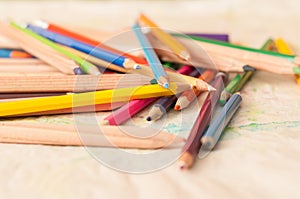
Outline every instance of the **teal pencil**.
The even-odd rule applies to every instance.
[[[233,95],[225,105],[221,111],[211,123],[209,127],[201,139],[202,147],[205,150],[209,150],[213,149],[220,137],[222,133],[236,112],[241,104],[242,99],[241,95],[237,93]]]

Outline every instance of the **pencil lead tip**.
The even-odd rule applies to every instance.
[[[174,110],[178,111],[179,110],[181,109],[180,105],[175,105]]]
[[[168,89],[169,88],[169,84],[168,83],[164,83],[163,86],[164,88]]]
[[[139,64],[135,64],[134,67],[134,69],[141,69],[141,66]]]
[[[148,116],[146,119],[147,121],[151,121],[152,119],[152,118]]]
[[[109,125],[109,121],[105,119],[101,121],[101,125]]]
[[[210,85],[208,83],[207,88],[209,92],[216,91],[216,89]]]

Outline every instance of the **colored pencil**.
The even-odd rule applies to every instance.
[[[102,70],[108,69],[113,70],[119,72],[126,73],[126,69],[113,64],[100,59],[90,55],[77,50],[63,45],[60,45],[60,47],[68,51],[73,54],[78,56],[98,66],[103,68]]]
[[[275,40],[276,47],[279,53],[281,53],[287,55],[291,55],[291,56],[295,55],[291,48],[288,45],[282,38],[279,38]]]
[[[276,45],[273,39],[271,38],[269,38],[264,44],[261,49],[268,51],[278,52]]]
[[[195,68],[194,67],[189,65],[184,65],[186,66],[183,66],[176,71],[180,74],[188,74],[192,72],[192,70],[193,72]]]
[[[202,38],[198,37],[189,37],[182,35],[178,34],[176,35],[182,39],[193,39],[199,43],[207,52],[209,54],[216,54],[226,56],[242,61],[246,62],[257,69],[280,74],[288,74],[286,75],[298,74],[300,73],[300,69],[296,66],[300,64],[300,57],[288,55],[267,51],[251,48],[229,44],[229,43],[212,40]]]
[[[187,65],[200,66],[204,67],[207,69],[217,70],[225,72],[243,72],[242,66],[246,65],[245,62],[234,59],[227,56],[219,55],[221,54],[210,53],[206,51],[201,46],[197,45],[189,39],[179,38],[182,43],[190,49],[190,54],[191,58],[190,61],[186,61],[173,54],[167,47],[162,44],[153,36],[149,35],[149,39],[156,52],[162,60],[170,62],[183,64]]]
[[[5,143],[39,144],[65,146],[91,146],[114,147],[126,148],[147,149],[165,148],[175,146],[184,142],[184,138],[170,134],[164,131],[157,131],[156,129],[148,128],[142,128],[134,126],[124,126],[121,128],[114,126],[100,126],[100,128],[92,128],[88,125],[85,129],[78,132],[75,126],[63,124],[61,125],[47,124],[0,122],[0,142]],[[131,134],[129,135],[124,133],[124,131]],[[150,137],[149,135],[155,135]]]
[[[189,84],[192,86],[196,86],[197,88],[198,89],[202,91],[213,91],[215,90],[212,86],[200,79],[186,75],[179,74],[173,71],[166,71],[167,74],[169,78],[170,82],[179,82],[187,84]],[[142,64],[141,69],[137,70],[129,70],[128,73],[145,75],[146,76],[153,77],[153,74],[151,70],[148,66],[143,66]]]
[[[275,43],[279,53],[290,55],[294,55],[294,53],[290,47],[288,45],[282,38],[277,38],[279,39],[275,40]],[[300,85],[300,75],[298,75],[300,74],[296,75],[298,85],[299,83]]]
[[[230,43],[213,40],[199,37],[191,36],[189,38],[194,40],[199,41],[202,43],[207,43],[216,45],[221,46],[237,49],[243,51],[247,51],[261,54],[270,55],[275,57],[279,57],[293,62],[298,63],[299,59],[298,57],[291,55],[287,55],[280,53],[270,51],[259,49],[247,47]],[[179,34],[177,33],[172,34],[177,37],[186,38],[188,37],[185,35]],[[223,49],[225,49],[224,47]],[[297,58],[297,62],[296,60]]]
[[[200,141],[201,137],[203,134],[211,118],[212,113],[219,98],[221,91],[223,90],[224,84],[226,80],[226,75],[222,73],[218,73],[212,85],[216,88],[216,92],[209,93],[204,102],[192,128],[190,134],[184,147],[183,148],[182,153],[179,159],[179,165],[180,169],[190,169],[193,164],[201,146]]]
[[[193,88],[182,93],[178,99],[175,105],[174,110],[181,110],[189,106],[190,103],[194,101],[197,97],[198,96],[200,95],[201,91],[199,90],[195,87],[193,87]],[[206,70],[197,78],[204,80],[202,81],[210,82],[212,81],[215,75],[215,72],[211,70]]]
[[[30,76],[7,76],[1,77],[0,86],[0,93],[33,93],[38,92],[42,93],[55,92],[83,92],[101,90],[109,89],[130,87],[137,86],[146,85],[150,84],[151,79],[150,77],[136,74],[104,74],[99,77],[92,75],[77,76],[71,75],[42,75]]]
[[[142,31],[142,30],[137,22],[132,28],[135,34],[138,39],[141,46],[148,62],[151,67],[153,73],[155,78],[160,85],[168,89],[169,83],[168,77],[161,63],[153,49],[153,48],[147,38]]]
[[[133,100],[129,102],[121,108],[117,110],[112,112],[111,114],[104,118],[103,123],[103,124],[116,125],[120,125],[125,122],[131,118],[136,114],[145,108],[150,104],[159,98],[149,98],[147,99]],[[188,74],[189,72],[190,71],[186,69],[191,67],[189,66],[184,66],[182,70],[180,72],[178,69],[177,73]],[[172,97],[173,96],[167,98],[169,98],[170,101]]]
[[[202,148],[205,150],[212,150],[218,141],[222,133],[238,109],[242,101],[242,97],[238,94],[237,93],[232,95],[232,96],[220,112],[216,117],[211,123],[209,127],[201,139]]]
[[[22,49],[40,59],[59,70],[60,71],[66,74],[74,74],[73,69],[79,67],[74,61],[58,52],[49,46],[43,43],[42,43],[31,36],[10,26],[9,25],[2,22],[0,22],[0,26],[1,32],[2,33],[8,38],[14,41],[19,45],[20,45]]]
[[[234,88],[242,78],[242,75],[241,74],[237,74],[229,83],[224,89],[221,94],[219,102],[223,106],[230,97],[233,93],[233,90]]]
[[[149,111],[149,112],[146,118],[147,121],[155,121],[159,119],[169,111],[174,105],[177,99],[177,96],[175,95],[168,97],[163,97],[157,100],[154,105],[153,105]]]
[[[108,125],[120,125],[125,122],[129,120],[131,118],[136,114],[145,108],[150,104],[156,100],[158,98],[146,98],[148,99],[134,100],[133,100],[129,102],[125,105],[115,111],[114,111],[109,115],[103,119],[103,124]]]
[[[136,63],[141,64],[147,64],[147,62],[144,58],[135,56],[118,50],[109,46],[106,45],[100,42],[90,38],[84,35],[80,34],[77,33],[53,23],[49,23],[45,21],[39,20],[37,20],[33,22],[33,24],[41,28],[43,28],[56,33],[63,35],[82,42],[93,46],[95,47],[99,47],[106,50],[114,53],[120,55],[127,57],[135,61]]]
[[[135,69],[139,68],[139,65],[137,64],[132,60],[123,56],[121,56],[112,52],[107,51],[107,50],[92,46],[79,41],[59,34],[54,32],[52,32],[42,28],[28,24],[26,29],[29,29],[37,34],[57,43],[67,46],[91,55],[98,58],[110,63],[117,65],[123,68],[131,69]]]
[[[220,34],[210,33],[212,34],[204,33],[183,33],[188,36],[193,36],[205,38],[215,40],[226,42],[229,42],[229,35],[227,34]]]
[[[253,74],[255,70],[253,67],[246,65],[243,67],[244,71],[245,71],[243,76],[242,76],[239,74],[237,74],[221,93],[219,104],[224,105],[231,96],[233,94],[241,89],[250,78]],[[275,45],[275,44],[272,39],[268,39],[263,45],[260,49],[265,50],[270,49],[270,45]]]
[[[148,121],[155,121],[159,119],[163,116],[172,108],[176,101],[178,97],[179,96],[174,95],[174,96],[163,97],[157,100],[151,108],[146,119]],[[184,75],[188,75],[192,77],[198,76],[200,73],[199,74],[198,70],[194,69],[191,71],[189,70],[191,67],[187,65],[185,67],[184,65],[181,69],[177,70],[177,73]]]
[[[50,97],[43,97],[35,99],[22,100],[18,101],[10,102],[6,102],[0,103],[0,117],[17,115],[35,112],[47,111],[61,109],[83,106],[98,104],[102,104],[118,102],[126,101],[130,100],[147,98],[165,96],[173,95],[188,89],[189,89],[191,85],[183,84],[170,83],[170,89],[163,88],[158,85],[150,85],[134,87],[114,89],[115,90],[107,90],[84,93],[58,96]]]
[[[180,57],[185,60],[189,60],[190,58],[189,52],[187,50],[184,46],[169,34],[163,30],[152,21],[143,14],[142,13],[139,17],[139,22],[143,24],[145,26],[151,29],[149,30],[163,43],[167,46],[179,57]]]
[[[13,27],[20,31],[21,31],[29,35],[43,43],[49,46],[58,52],[68,57],[76,62],[84,73],[89,74],[96,75],[100,75],[100,71],[98,70],[96,66],[95,66],[89,62],[63,49],[57,45],[53,42],[45,38],[26,28],[24,28],[21,26],[13,22],[11,24],[12,28]]]
[[[0,49],[0,58],[31,58],[33,57],[29,54],[25,52],[20,50],[6,49]]]
[[[240,91],[249,80],[251,77],[255,72],[255,68],[254,68],[250,66],[247,65],[245,66],[244,67],[245,72],[242,77],[237,84],[233,89],[233,92],[237,92]]]
[[[14,115],[12,116],[13,118],[18,117],[24,117],[31,116],[29,117],[36,116],[41,116],[54,115],[67,114],[86,113],[93,113],[101,111],[111,111],[115,109],[120,107],[126,103],[124,102],[119,102],[115,103],[110,103],[95,105],[84,106],[69,108],[61,109],[46,111],[35,112],[17,115]]]

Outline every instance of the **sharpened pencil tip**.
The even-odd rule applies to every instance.
[[[216,89],[210,85],[208,83],[207,87],[209,92],[216,91]]]
[[[176,105],[174,108],[174,110],[178,111],[179,110],[181,109],[180,105]]]
[[[169,88],[169,84],[168,83],[164,83],[163,86],[164,88],[168,89]]]
[[[146,119],[147,121],[151,121],[153,119],[151,117],[147,117]]]
[[[101,121],[101,125],[109,125],[109,121],[105,119]]]
[[[141,66],[137,64],[135,64],[134,67],[134,69],[141,69]]]

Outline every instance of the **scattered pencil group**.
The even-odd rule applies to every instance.
[[[5,77],[0,77],[0,99],[4,101],[0,102],[0,117],[16,117],[110,110],[114,110],[102,120],[102,125],[109,129],[108,125],[114,126],[123,124],[148,107],[144,122],[154,122],[160,119],[173,109],[177,111],[189,108],[199,95],[206,96],[205,100],[198,110],[193,110],[197,116],[186,142],[179,160],[179,168],[184,169],[192,168],[200,148],[208,151],[212,150],[219,140],[222,133],[242,103],[242,89],[255,73],[260,70],[287,75],[296,75],[300,84],[299,68],[300,60],[281,38],[275,40],[269,39],[261,49],[257,49],[231,44],[227,35],[190,33],[186,35],[171,33],[164,30],[142,13],[132,27],[132,29],[145,57],[138,57],[111,47],[88,37],[55,24],[39,20],[27,24],[7,23],[0,22],[0,33],[13,40],[19,45],[21,49],[0,48],[0,71],[9,74],[16,70],[16,74]],[[126,148],[159,148],[173,140],[177,142],[184,142],[183,138],[174,139],[174,136],[163,133],[160,138],[138,143],[137,139],[130,140],[127,136],[125,143],[131,143],[130,147],[119,140],[115,140],[118,146]],[[204,59],[188,45],[191,40],[196,41],[205,51],[209,58]],[[211,119],[218,104],[224,106],[212,122]],[[227,83],[229,72],[237,74]],[[33,76],[23,75],[27,72],[35,74]],[[11,65],[11,69],[6,68],[1,65]],[[37,66],[24,69],[25,65]],[[110,128],[120,136],[116,128]],[[155,145],[151,141],[158,141]],[[78,145],[78,139],[74,143]]]

